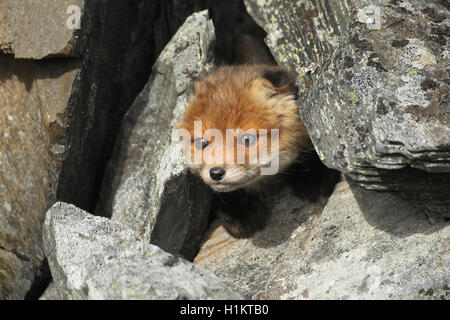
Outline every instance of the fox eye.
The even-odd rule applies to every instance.
[[[253,146],[256,142],[257,141],[257,137],[256,135],[245,133],[247,134],[244,134],[239,138],[238,143],[247,147]]]
[[[200,150],[204,149],[208,144],[208,141],[206,139],[202,138],[198,138],[194,139],[194,144],[197,149]]]

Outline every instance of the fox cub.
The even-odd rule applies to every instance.
[[[222,66],[195,83],[193,98],[185,111],[184,117],[178,127],[186,130],[190,133],[191,139],[185,149],[191,161],[188,165],[191,172],[201,177],[204,182],[217,192],[214,211],[218,212],[228,233],[237,238],[247,238],[265,227],[270,217],[270,212],[264,202],[265,197],[276,192],[282,184],[289,184],[297,195],[314,200],[321,194],[329,194],[337,180],[337,174],[323,165],[317,157],[307,132],[299,116],[299,106],[296,95],[295,77],[283,67],[262,64],[250,65]]]

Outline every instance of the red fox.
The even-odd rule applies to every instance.
[[[262,200],[261,194],[274,191],[279,180],[290,180],[303,194],[315,191],[309,180],[321,180],[315,176],[315,169],[325,167],[318,160],[306,129],[300,119],[296,94],[295,78],[284,68],[271,65],[237,65],[220,67],[199,81],[195,82],[193,99],[185,110],[184,116],[178,128],[187,130],[191,138],[185,150],[190,161],[188,165],[192,173],[200,176],[205,183],[221,194],[215,208],[222,216],[224,226],[230,235],[237,238],[247,238],[265,227],[270,215]],[[276,161],[276,167],[271,174],[264,174],[264,170],[272,166]]]

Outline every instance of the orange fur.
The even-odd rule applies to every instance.
[[[270,138],[270,129],[279,129],[279,147],[280,153],[285,161],[280,161],[282,167],[286,167],[298,158],[300,153],[310,153],[312,149],[308,134],[299,117],[298,107],[295,97],[295,87],[294,78],[286,71],[280,67],[265,65],[243,65],[239,66],[222,66],[201,80],[195,83],[193,99],[188,106],[181,122],[178,127],[189,131],[193,140],[198,137],[194,137],[194,121],[202,121],[203,133],[209,129],[218,129],[225,137],[227,129],[240,129],[244,132],[251,129],[258,131],[262,129],[267,129]],[[205,182],[211,185],[211,181],[207,179],[205,172],[215,165],[202,165],[190,168],[195,172],[201,175]],[[241,171],[249,170],[248,160],[249,154],[247,149],[246,158],[246,164],[235,165],[235,170]],[[282,75],[282,83],[275,83],[266,77],[266,74]],[[245,187],[249,185],[242,177],[243,181],[239,181],[240,186]],[[192,142],[190,151],[194,152],[194,143]],[[224,192],[232,189],[223,189]],[[233,165],[227,162],[227,166]]]

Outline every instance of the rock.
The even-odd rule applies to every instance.
[[[147,84],[125,115],[117,143],[106,173],[96,214],[106,216],[111,216],[113,220],[127,225],[147,239],[169,252],[180,254],[189,259],[195,256],[203,233],[207,227],[212,192],[203,184],[190,183],[190,177],[184,164],[185,160],[181,151],[181,142],[173,134],[175,126],[180,120],[186,106],[190,87],[195,79],[211,67],[214,38],[214,28],[205,11],[191,15],[169,43],[154,65],[152,75]]]
[[[55,201],[58,176],[65,147],[65,113],[79,64],[78,60],[62,60],[47,62],[22,61],[0,55],[0,98],[2,113],[0,120],[0,272],[0,298],[23,299],[32,284],[44,258],[41,245],[41,229],[46,209]]]
[[[449,12],[441,1],[368,1],[364,0],[335,2],[332,6],[326,1],[313,2],[309,1],[268,0],[264,1],[246,0],[249,12],[268,33],[266,41],[278,62],[296,71],[303,101],[300,112],[317,151],[325,164],[344,173],[368,189],[397,191],[418,204],[431,204],[427,210],[450,213],[450,115],[448,111],[449,73],[449,56],[447,47]]]
[[[0,6],[0,51],[7,53],[13,53],[17,59],[39,59],[58,56],[80,57],[83,47],[84,41],[80,41],[81,31],[81,24],[82,14],[85,10],[85,0],[62,0],[64,1],[43,0],[39,1],[39,5],[35,0],[3,0]]]
[[[271,208],[272,216],[268,226],[263,230],[255,234],[252,238],[241,240],[231,237],[217,220],[211,225],[199,252],[194,261],[195,265],[207,268],[218,276],[228,286],[238,292],[246,299],[252,299],[256,294],[265,290],[265,286],[273,270],[279,263],[283,264],[283,256],[290,247],[291,243],[305,228],[299,228],[313,216],[319,214],[325,205],[326,199],[322,198],[316,203],[311,203],[295,197],[290,189],[285,187],[279,194],[274,195],[272,199],[265,199],[266,205]]]
[[[267,229],[249,240],[236,240],[227,235],[222,228],[216,229],[203,245],[194,263],[215,273],[226,285],[242,294],[245,298],[262,299],[450,299],[450,224],[439,214],[432,221],[424,213],[407,202],[391,194],[367,190],[344,181],[339,183],[324,207],[323,202],[310,207],[288,195],[281,196],[276,207],[279,211]]]
[[[51,282],[48,286],[44,292],[39,298],[39,300],[66,300],[71,299],[69,298],[71,297],[64,294],[66,293],[59,289],[59,287],[53,282]]]
[[[142,239],[139,235],[130,229],[118,223],[106,218],[93,216],[75,206],[58,202],[47,213],[44,228],[44,246],[54,281],[54,285],[60,293],[55,296],[65,296],[71,299],[181,299],[240,299],[239,295],[226,288],[213,274],[201,268],[195,267],[189,262],[168,253]]]
[[[63,166],[58,189],[58,199],[73,204],[90,212],[94,212],[106,165],[114,148],[123,116],[146,83],[151,72],[152,65],[161,51],[173,35],[171,30],[175,28],[174,23],[170,22],[172,16],[166,7],[155,1],[127,1],[101,0],[99,1],[88,1],[83,15],[82,31],[89,35],[82,58],[82,62],[69,104],[67,116],[68,128],[66,157]],[[185,11],[186,16],[190,13]]]
[[[68,30],[60,14],[67,1],[19,1],[1,0],[0,5],[0,73],[0,175],[0,299],[38,298],[39,289],[35,285],[45,279],[41,238],[42,226],[46,210],[57,200],[63,200],[90,211],[94,210],[105,167],[112,153],[123,115],[147,81],[154,61],[181,23],[181,17],[187,17],[197,5],[178,11],[174,20],[170,4],[153,1],[123,1],[109,0],[87,1],[69,1],[72,5],[79,4],[82,10],[80,30]],[[13,59],[23,56],[30,59]],[[36,60],[45,57],[49,59]]]

